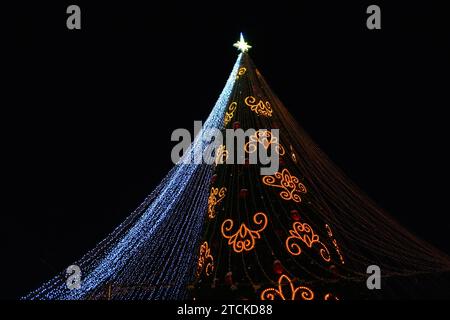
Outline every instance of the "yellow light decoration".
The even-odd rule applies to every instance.
[[[333,300],[341,300],[338,297],[330,293],[327,293],[324,297],[325,302],[326,301]]]
[[[227,189],[225,187],[219,188],[221,189],[212,187],[210,193],[210,195],[208,199],[208,216],[210,219],[214,219],[216,217],[216,213],[215,209],[216,205],[222,201],[225,198]]]
[[[237,231],[233,233],[229,233],[233,229],[234,223],[232,219],[228,219],[224,221],[221,227],[221,231],[224,238],[228,239],[228,245],[232,246],[233,250],[237,253],[245,251],[251,251],[255,247],[256,239],[260,239],[261,237],[260,233],[266,228],[268,221],[266,214],[262,212],[257,212],[253,217],[253,222],[260,228],[256,230],[252,230],[242,223]]]
[[[237,107],[237,103],[236,102],[232,102],[229,106],[228,110],[225,114],[224,120],[224,124],[225,126],[230,122],[234,115],[234,113]]]
[[[291,144],[290,146],[291,153],[291,157],[294,163],[297,163],[297,158],[296,153],[295,153],[293,148]]]
[[[295,164],[296,162],[297,164],[297,158],[294,152],[293,154],[292,152],[291,157]]]
[[[325,224],[325,228],[327,229],[327,233],[330,238],[334,237],[333,236],[333,234],[331,230],[331,229],[328,224]]]
[[[223,164],[228,159],[229,153],[226,149],[225,145],[221,145],[217,148],[216,152],[215,161],[216,166],[218,164]]]
[[[281,198],[288,201],[291,200],[300,204],[301,200],[300,193],[305,193],[307,192],[306,188],[300,181],[296,176],[291,175],[288,169],[284,168],[281,173],[277,172],[272,176],[264,176],[261,181],[266,185],[274,187],[284,189],[280,193]]]
[[[266,289],[262,292],[260,296],[261,300],[274,300],[277,298],[283,300],[314,300],[314,295],[313,291],[309,288],[305,286],[300,286],[296,288],[295,287],[291,279],[286,275],[281,275],[278,281],[278,288],[270,288]]]
[[[325,229],[326,227],[328,235],[332,240],[332,242],[335,248],[335,250],[338,255],[340,259],[341,264],[345,264],[345,262],[336,239],[334,239],[333,234],[329,225],[327,224],[325,224]]]
[[[278,142],[278,138],[272,135],[271,131],[267,130],[262,130],[262,129],[257,131],[250,137],[248,142],[244,146],[244,150],[248,153],[252,153],[256,152],[258,144],[261,144],[267,150],[271,144],[275,145],[275,150],[279,155],[283,156],[285,153],[285,148]]]
[[[312,248],[314,244],[320,246],[320,255],[326,262],[330,262],[331,259],[330,254],[326,246],[321,242],[319,237],[314,231],[310,225],[306,223],[294,222],[293,225],[293,229],[289,231],[290,236],[286,239],[285,244],[288,251],[291,255],[297,256],[301,254],[302,250],[300,246],[296,240],[299,240],[304,243],[307,247]]]
[[[212,255],[211,255],[209,246],[207,242],[205,241],[200,247],[199,254],[198,265],[197,263],[196,277],[200,276],[203,270],[205,270],[205,272],[206,276],[210,276],[212,273],[214,269],[214,260]]]
[[[258,115],[262,115],[267,117],[271,117],[272,115],[272,108],[269,102],[267,101],[263,102],[263,100],[259,100],[258,103],[256,98],[252,96],[247,96],[244,101],[246,105],[250,107],[250,109]]]
[[[239,67],[238,74],[236,77],[236,79],[237,79],[241,78],[239,77],[245,74],[247,70],[245,67],[241,67],[240,69]]]

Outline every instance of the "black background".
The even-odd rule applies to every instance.
[[[443,9],[429,1],[364,2],[348,1],[230,2],[182,3],[124,1],[120,2],[100,1],[57,1],[35,4],[20,3],[4,12],[8,26],[6,51],[11,54],[4,62],[8,68],[2,100],[2,153],[3,165],[2,236],[1,273],[3,277],[0,298],[15,299],[33,289],[80,257],[120,223],[153,189],[172,166],[170,158],[172,130],[182,127],[193,130],[193,120],[205,120],[223,87],[237,56],[237,51],[232,46],[242,30],[252,47],[250,55],[275,92],[298,121],[329,156],[382,207],[414,233],[450,254],[446,160],[449,81],[449,38]],[[66,28],[66,9],[69,4],[79,4],[82,11],[82,29],[70,31]],[[379,4],[382,11],[382,30],[367,30],[366,9],[369,4]]]

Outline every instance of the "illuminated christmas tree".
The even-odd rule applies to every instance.
[[[368,265],[378,265],[384,278],[400,276],[406,278],[450,270],[450,262],[447,256],[413,236],[382,211],[341,172],[312,141],[273,93],[247,53],[250,47],[242,38],[234,45],[241,51],[223,91],[201,131],[183,157],[141,205],[107,237],[75,263],[81,272],[77,286],[67,282],[73,278],[65,270],[36,290],[28,294],[24,299],[152,299],[213,298],[305,300],[320,299],[341,299],[367,296],[368,289],[364,290]],[[211,164],[185,161],[203,155],[207,147],[203,139],[210,129],[255,129],[254,133],[233,150],[227,150],[228,141],[214,152],[215,163]],[[273,174],[260,175],[264,165],[251,161],[260,149],[279,159],[279,166]],[[241,163],[227,163],[239,150],[243,156]]]
[[[300,300],[354,298],[371,298],[366,286],[368,265],[379,267],[383,276],[410,276],[449,268],[449,258],[414,237],[385,214],[354,185],[319,149],[293,118],[277,97],[273,93],[247,53],[249,47],[242,39],[234,45],[242,51],[235,85],[224,116],[223,131],[229,129],[256,130],[241,147],[245,152],[244,164],[217,164],[211,184],[204,234],[200,243],[199,257],[194,284],[193,296],[201,299],[216,298]],[[279,158],[279,168],[274,175],[260,175],[260,164],[251,164],[250,157],[261,148],[267,149],[272,145]],[[273,134],[273,129],[279,129],[279,138]],[[226,153],[225,158],[235,155]]]

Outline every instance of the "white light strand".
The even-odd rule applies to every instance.
[[[193,275],[197,249],[193,244],[198,243],[202,230],[209,192],[209,185],[213,171],[213,166],[204,164],[182,164],[182,159],[169,173],[141,205],[120,225],[100,243],[77,262],[83,273],[80,289],[72,290],[67,289],[65,271],[61,273],[36,290],[26,295],[23,299],[64,300],[99,298],[106,298],[106,285],[113,285],[113,299],[181,299],[186,297],[187,286]],[[184,156],[202,155],[205,148],[202,137],[205,130],[223,127],[223,116],[233,90],[237,74],[242,58],[240,53],[225,86],[203,128],[190,147],[190,152]]]

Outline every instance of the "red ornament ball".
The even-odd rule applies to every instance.
[[[273,272],[278,275],[281,275],[283,273],[284,269],[280,261],[281,260],[275,260],[273,263]]]
[[[239,193],[239,197],[241,198],[245,198],[247,197],[249,193],[248,189],[241,189]]]
[[[290,211],[290,215],[292,219],[292,220],[297,221],[301,220],[300,219],[300,214],[298,210],[294,209]]]
[[[231,285],[229,286],[233,285],[233,280],[232,273],[231,271],[229,272],[225,275],[225,281],[226,285]]]
[[[235,121],[233,124],[233,129],[236,129],[234,130],[241,128],[240,122],[239,121]]]

